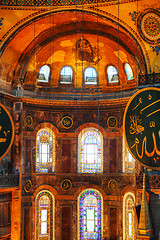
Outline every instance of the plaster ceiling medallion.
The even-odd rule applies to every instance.
[[[149,9],[141,14],[140,15],[137,21],[137,24],[139,32],[142,38],[147,42],[151,44],[153,44],[157,45],[160,41],[160,12],[153,9]]]

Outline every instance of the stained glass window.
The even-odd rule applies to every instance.
[[[55,138],[54,134],[50,129],[46,128],[38,131],[36,141],[36,172],[46,173],[47,172],[54,172],[54,166],[55,150],[54,152],[55,144]]]
[[[125,63],[125,71],[127,76],[127,80],[131,80],[134,79],[133,72],[131,66],[127,63]]]
[[[71,84],[72,83],[72,79],[73,71],[71,67],[67,66],[66,66],[62,68],[60,72],[60,83],[63,84]]]
[[[52,195],[49,191],[45,190],[43,191],[42,191],[37,195],[35,203],[36,204],[35,207],[36,225],[36,240],[43,239],[48,240],[50,239],[54,239],[53,234],[53,216],[54,204],[54,200]]]
[[[81,173],[99,173],[103,171],[102,163],[103,155],[103,141],[102,134],[97,129],[91,128],[86,128],[88,129],[84,129],[79,135],[79,162],[78,171]]]
[[[38,80],[40,82],[48,82],[49,79],[50,69],[48,65],[45,65],[41,67],[39,71]]]
[[[102,199],[101,195],[97,190],[91,189],[87,189],[80,194],[78,202],[78,207],[79,211],[78,212],[79,214],[78,218],[79,228],[79,232],[78,239],[81,240],[88,239],[92,239],[101,240],[102,238],[102,215],[103,217],[102,210]]]
[[[134,211],[135,201],[135,197],[133,193],[129,192],[125,194],[123,200],[123,239],[126,240],[135,240],[136,238],[136,220]]]
[[[117,69],[113,66],[109,66],[107,69],[108,81],[110,83],[114,83],[119,82],[118,73]]]
[[[84,72],[84,73],[85,84],[97,84],[97,73],[95,69],[96,68],[91,67],[87,67]]]
[[[131,172],[131,173],[135,172],[136,168],[136,163],[135,159],[134,159],[129,151],[125,142],[124,136],[123,138],[123,172]]]

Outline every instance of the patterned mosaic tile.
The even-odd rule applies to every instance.
[[[70,5],[83,4],[100,3],[109,2],[114,2],[112,1],[118,2],[118,0],[0,0],[0,5],[5,6],[62,6],[66,5],[66,6]]]

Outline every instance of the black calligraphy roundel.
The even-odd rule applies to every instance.
[[[137,160],[143,165],[149,168],[156,169],[160,168],[160,88],[149,87],[151,88],[146,88],[139,91],[134,94],[130,99],[126,107],[124,115],[123,123],[125,139],[128,148],[133,157]]]
[[[0,105],[0,159],[1,159],[7,154],[11,147],[13,142],[14,136],[14,126],[12,118],[9,113],[7,109],[1,104]]]

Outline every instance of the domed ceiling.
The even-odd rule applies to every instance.
[[[59,84],[59,77],[61,68],[65,66],[70,66],[73,70],[73,81],[72,88],[81,88],[84,81],[83,71],[88,67],[93,67],[96,69],[98,76],[98,87],[105,92],[119,91],[123,88],[125,90],[132,89],[137,87],[137,72],[145,73],[146,66],[142,51],[136,40],[129,31],[124,28],[120,23],[116,22],[111,19],[97,15],[93,11],[88,12],[74,9],[60,11],[42,13],[33,18],[28,19],[16,29],[8,39],[7,38],[2,47],[0,64],[2,69],[1,73],[5,81],[10,82],[18,79],[23,82],[23,87],[26,88],[29,86],[37,86],[37,80],[40,67],[46,64],[50,67],[49,88],[53,90],[62,88]],[[92,51],[92,56],[89,58],[81,58],[78,51],[77,42],[82,38],[90,44]],[[108,84],[107,73],[106,68],[110,65],[116,67],[119,73],[119,82],[116,86]],[[134,76],[134,80],[128,83],[124,70],[124,63],[129,63],[132,68]]]

